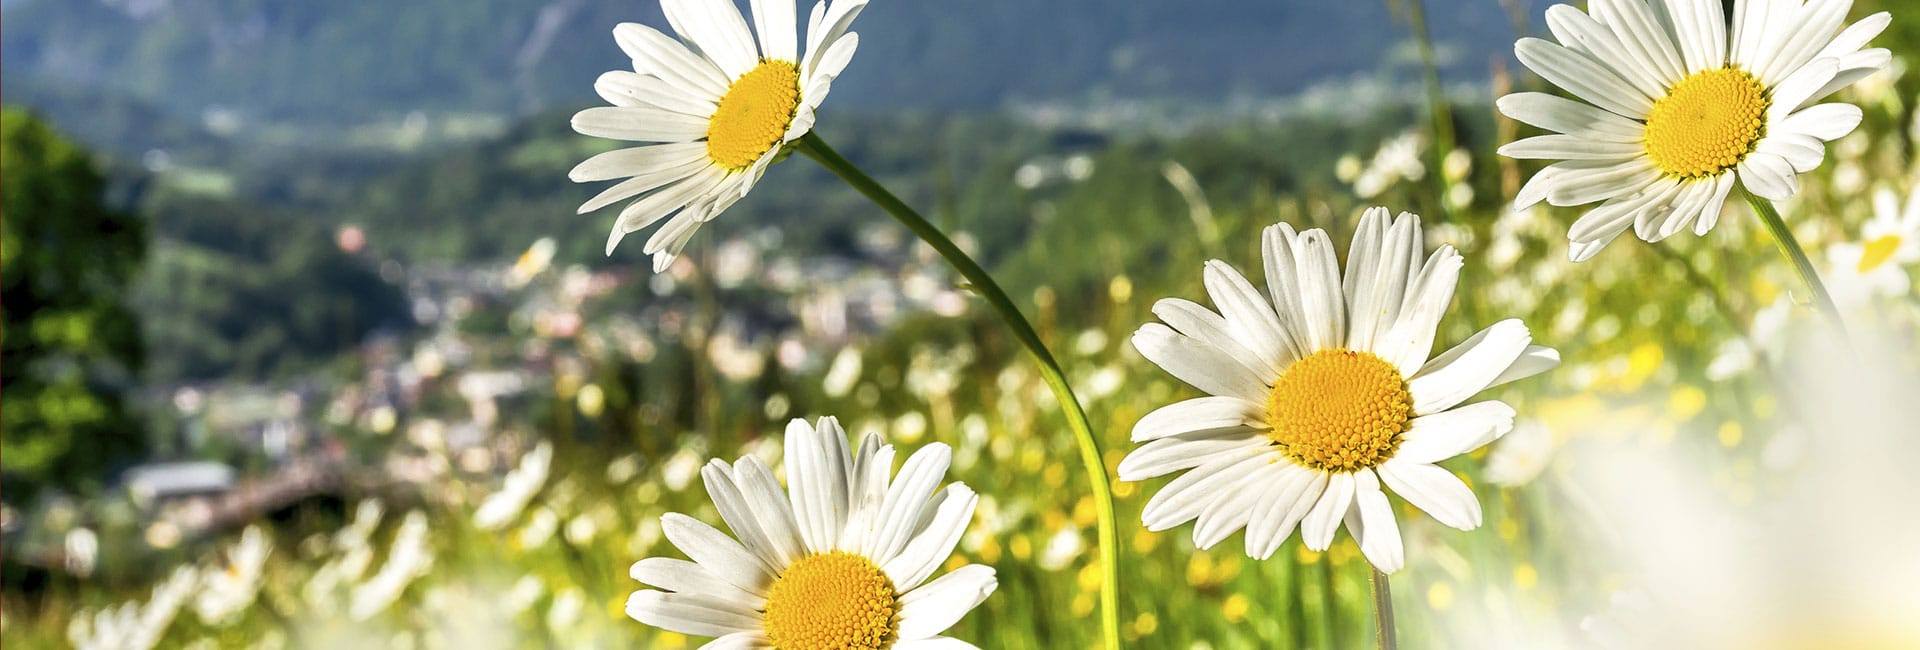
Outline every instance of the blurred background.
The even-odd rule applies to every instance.
[[[836,414],[854,434],[880,430],[905,451],[936,440],[956,447],[954,477],[982,491],[980,510],[954,561],[997,566],[1000,591],[951,633],[988,648],[1089,647],[1095,640],[1094,511],[1057,406],[1005,330],[909,232],[806,160],[792,160],[694,239],[688,254],[657,276],[635,246],[601,254],[613,215],[573,213],[596,189],[567,181],[568,168],[615,143],[577,136],[567,126],[601,72],[629,65],[610,37],[617,22],[665,23],[653,1],[477,0],[347,3],[246,0],[3,0],[4,185],[0,625],[8,647],[696,647],[704,641],[648,629],[623,615],[632,561],[672,553],[657,524],[671,510],[718,522],[696,476],[707,458],[758,454],[777,466],[783,422]],[[1491,153],[1527,131],[1491,110],[1495,96],[1544,86],[1510,58],[1515,38],[1544,33],[1541,0],[877,1],[857,21],[862,50],[836,85],[816,131],[951,233],[997,275],[1060,356],[1117,466],[1133,423],[1151,408],[1195,394],[1140,358],[1126,341],[1159,297],[1201,298],[1200,262],[1218,257],[1258,276],[1257,229],[1281,220],[1347,240],[1360,209],[1377,204],[1426,215],[1429,246],[1451,242],[1468,256],[1460,290],[1438,339],[1446,346],[1501,318],[1520,317],[1567,359],[1560,371],[1489,394],[1515,404],[1525,421],[1492,449],[1450,463],[1481,495],[1488,524],[1460,534],[1400,506],[1410,563],[1394,582],[1408,647],[1643,647],[1634,628],[1679,590],[1619,542],[1653,503],[1674,504],[1663,532],[1746,513],[1767,521],[1801,478],[1858,470],[1816,454],[1830,425],[1808,384],[1862,376],[1848,369],[1795,370],[1795,333],[1819,332],[1787,267],[1740,204],[1709,234],[1651,246],[1624,240],[1579,268],[1564,261],[1571,211],[1507,209],[1532,167]],[[1784,210],[1873,350],[1884,395],[1915,395],[1920,233],[1866,225],[1916,215],[1920,16],[1899,0],[1857,0],[1852,16],[1892,9],[1893,68],[1839,95],[1867,113]],[[1345,535],[1325,554],[1288,545],[1272,562],[1247,561],[1237,539],[1196,552],[1185,528],[1151,535],[1137,521],[1158,482],[1117,485],[1124,548],[1122,614],[1130,648],[1356,647],[1370,642],[1365,563]],[[1712,585],[1793,559],[1850,557],[1851,547],[1793,547],[1697,580]],[[1888,587],[1914,584],[1913,553],[1884,552],[1862,581]],[[1859,647],[1915,647],[1912,628],[1860,623]],[[1770,529],[1712,524],[1715,557]],[[1896,413],[1847,430],[1910,434],[1912,420]],[[1885,620],[1920,620],[1911,597],[1863,599],[1893,606]],[[1875,483],[1844,492],[1899,508],[1899,493]],[[1807,593],[1797,581],[1779,593],[1881,594],[1843,586]],[[1778,616],[1730,616],[1746,634]],[[1630,493],[1668,473],[1672,492]],[[1871,444],[1847,459],[1887,457]]]

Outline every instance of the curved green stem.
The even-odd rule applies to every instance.
[[[1811,292],[1815,307],[1841,337],[1843,341],[1847,339],[1845,325],[1839,311],[1806,254],[1777,210],[1772,203],[1750,193],[1746,193],[1747,201],[1771,234],[1781,252],[1792,264],[1796,273]]]
[[[1397,650],[1398,646],[1396,626],[1389,580],[1387,575],[1369,565],[1371,576],[1370,580],[1372,601],[1375,612],[1375,626],[1377,647],[1381,650]]]
[[[995,310],[1034,359],[1044,379],[1058,401],[1076,439],[1095,502],[1098,519],[1098,536],[1103,572],[1100,595],[1102,628],[1105,649],[1119,649],[1118,580],[1118,551],[1117,532],[1110,480],[1092,427],[1059,366],[1030,323],[990,275],[937,228],[828,145],[812,131],[799,140],[796,149],[828,169],[902,223],[943,256]]]

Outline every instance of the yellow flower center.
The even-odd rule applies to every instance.
[[[895,635],[895,617],[898,607],[894,586],[879,567],[862,555],[836,551],[806,557],[794,562],[770,587],[765,608],[765,632],[773,647],[779,650],[877,650],[891,645]]]
[[[1645,149],[1654,164],[1667,175],[1688,180],[1712,176],[1734,167],[1753,151],[1764,134],[1764,114],[1770,103],[1766,88],[1756,77],[1738,68],[1727,67],[1695,73],[1676,83],[1666,96],[1655,102],[1646,121]]]
[[[787,61],[767,60],[734,81],[719,101],[706,134],[709,158],[722,167],[731,171],[740,171],[749,167],[768,151],[781,143],[800,103],[799,70],[797,65]]]
[[[1274,384],[1268,402],[1269,435],[1290,459],[1303,466],[1328,472],[1351,472],[1379,465],[1393,456],[1410,424],[1413,403],[1405,381],[1395,367],[1372,353],[1343,350],[1322,350],[1292,364]]]
[[[1889,260],[1900,247],[1901,239],[1898,235],[1886,235],[1865,243],[1858,266],[1858,272],[1863,274],[1871,271]]]

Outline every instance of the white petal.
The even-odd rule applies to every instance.
[[[689,177],[637,200],[623,209],[611,233],[607,247],[607,254],[611,255],[614,248],[625,234],[641,229],[668,215],[681,210],[719,186],[726,176],[715,167],[707,164]],[[679,220],[688,234],[699,225],[699,221],[690,218]]]
[[[760,519],[734,481],[732,469],[723,462],[716,459],[701,471],[706,489],[718,512],[741,543],[770,567],[782,568],[797,558],[790,540],[782,540],[783,544],[776,544],[765,529]],[[770,519],[777,517],[777,513],[768,513]]]
[[[1158,323],[1147,323],[1132,336],[1132,343],[1142,355],[1182,381],[1211,395],[1236,397],[1251,402],[1263,402],[1266,397],[1266,380],[1253,374],[1245,365],[1216,349]]]
[[[1523,64],[1557,86],[1598,107],[1628,118],[1645,119],[1653,105],[1650,97],[1587,55],[1547,41],[1535,38],[1523,38],[1515,44],[1515,54]]]
[[[747,631],[734,633],[719,637],[708,643],[701,646],[699,650],[767,650],[773,647],[769,639],[760,631]]]
[[[633,60],[638,71],[658,77],[679,88],[690,97],[703,97],[715,101],[724,94],[732,81],[709,60],[692,52],[682,43],[649,26],[636,23],[622,23],[615,28],[614,33],[617,44]]]
[[[1622,222],[1618,229],[1606,234],[1599,239],[1585,242],[1575,241],[1569,241],[1568,257],[1570,261],[1578,263],[1589,260],[1626,230],[1629,224]]]
[[[1648,176],[1645,185],[1610,199],[1598,207],[1584,214],[1570,226],[1568,236],[1571,241],[1580,242],[1609,238],[1633,223],[1636,215],[1661,195],[1661,191],[1678,184],[1675,179],[1659,176]]]
[[[1778,201],[1790,198],[1797,192],[1797,178],[1786,160],[1776,155],[1757,152],[1748,155],[1738,166],[1737,170],[1741,184],[1756,196],[1765,199]]]
[[[1566,163],[1557,163],[1543,168],[1527,180],[1516,194],[1513,206],[1514,212],[1522,212],[1547,199],[1555,182],[1567,173]]]
[[[1255,509],[1248,527],[1245,541],[1248,556],[1260,560],[1268,559],[1291,534],[1293,530],[1318,501],[1328,482],[1328,474],[1286,463],[1274,481],[1275,489],[1265,503]]]
[[[793,504],[800,534],[811,553],[825,553],[835,548],[847,506],[845,469],[836,465],[810,424],[802,419],[794,419],[788,425],[784,440],[788,492]]]
[[[1723,173],[1715,179],[1715,187],[1712,199],[1702,208],[1700,216],[1694,223],[1694,230],[1697,235],[1704,235],[1714,227],[1724,209],[1725,203],[1730,194],[1731,189],[1737,184],[1737,174],[1727,174]]]
[[[850,30],[851,24],[867,4],[867,0],[835,0],[826,6],[823,13],[820,5],[816,5],[814,12],[816,20],[810,22],[807,38],[808,42],[802,65],[802,72],[809,77],[813,76],[817,63],[824,51],[829,49]]]
[[[669,143],[696,140],[705,136],[709,123],[707,119],[651,107],[602,106],[585,109],[574,115],[570,124],[575,131],[584,135],[632,141]]]
[[[694,594],[671,594],[650,590],[642,590],[631,595],[625,608],[628,616],[642,623],[681,633],[702,636],[719,636],[758,629],[762,622],[757,615],[738,611],[722,601]]]
[[[1397,458],[1379,466],[1378,471],[1385,484],[1402,498],[1432,516],[1442,524],[1461,530],[1473,530],[1482,524],[1482,509],[1471,489],[1453,473],[1431,464],[1407,462]]]
[[[1307,331],[1305,327],[1306,317],[1301,302],[1298,281],[1297,265],[1293,253],[1297,236],[1289,224],[1279,223],[1262,230],[1262,257],[1268,291],[1281,326],[1289,333],[1290,357],[1299,358],[1311,353],[1306,347]]]
[[[1499,148],[1498,154],[1512,158],[1524,159],[1581,160],[1602,160],[1615,161],[1645,155],[1644,144],[1615,142],[1591,138],[1584,135],[1542,135],[1515,141]]]
[[[793,0],[751,0],[751,10],[754,18],[755,28],[760,40],[762,54],[765,59],[798,62],[798,46],[796,8]]]
[[[710,167],[711,163],[702,155],[682,160],[677,164],[645,170],[635,170],[633,177],[607,188],[580,206],[578,212],[582,214],[596,210],[619,201],[667,186],[678,184]]]
[[[1520,92],[1501,97],[1497,102],[1500,112],[1513,119],[1550,131],[1589,139],[1618,143],[1639,143],[1644,137],[1644,125],[1587,104],[1549,94],[1536,92]]]
[[[592,156],[579,164],[570,171],[569,178],[576,182],[589,182],[636,176],[660,170],[682,167],[691,168],[705,159],[705,142],[684,142],[617,149]]]
[[[1142,510],[1142,520],[1151,532],[1170,529],[1195,518],[1215,500],[1244,487],[1244,477],[1256,467],[1273,462],[1274,453],[1251,450],[1240,458],[1223,458],[1185,473],[1169,482],[1149,500]]]
[[[1370,245],[1369,255],[1359,255],[1364,243],[1357,237],[1350,251],[1346,283],[1347,288],[1348,330],[1345,345],[1351,349],[1374,351],[1376,338],[1383,337],[1397,318],[1405,299],[1406,291],[1417,273],[1422,244],[1418,216],[1403,212],[1381,235],[1380,239]],[[1380,209],[1381,223],[1385,227],[1385,209]],[[1362,260],[1361,266],[1354,263],[1355,259]]]
[[[875,519],[876,536],[871,542],[865,555],[877,563],[884,564],[898,555],[911,539],[914,529],[920,522],[921,513],[928,507],[951,462],[951,449],[943,443],[930,443],[908,458],[889,490]]]
[[[1724,66],[1727,59],[1727,28],[1721,0],[1666,0],[1667,15],[1672,21],[1678,44],[1685,59],[1687,72],[1699,72]]]
[[[1197,517],[1193,533],[1194,545],[1200,549],[1209,549],[1249,523],[1253,511],[1266,495],[1265,487],[1277,480],[1281,468],[1289,466],[1289,463],[1270,463],[1253,467],[1241,483],[1251,487],[1218,498],[1204,508]]]
[[[661,7],[668,20],[681,36],[699,48],[704,55],[715,63],[729,79],[736,79],[750,71],[758,64],[759,54],[744,19],[731,0],[662,0]]]
[[[1657,97],[1665,95],[1665,85],[1674,80],[1668,80],[1633,48],[1629,48],[1614,31],[1588,15],[1568,5],[1558,4],[1548,8],[1545,16],[1553,28],[1554,33],[1564,35],[1562,42],[1569,38],[1578,43],[1580,48],[1647,97]],[[1605,0],[1589,2],[1596,12],[1603,6]]]
[[[1412,463],[1434,463],[1474,450],[1505,434],[1512,426],[1515,411],[1509,406],[1499,401],[1485,401],[1458,407],[1448,411],[1414,418],[1400,445],[1395,451],[1394,459]]]
[[[1808,107],[1793,113],[1776,126],[1779,131],[1804,134],[1826,141],[1836,140],[1852,132],[1863,120],[1863,111],[1857,106],[1846,103],[1826,103]]]
[[[1360,531],[1353,531],[1365,556],[1373,566],[1383,573],[1391,574],[1404,566],[1404,547],[1392,509],[1372,470],[1364,469],[1354,473],[1355,483],[1354,508],[1357,512],[1362,525]]]
[[[1256,377],[1277,377],[1282,369],[1258,357],[1225,317],[1191,301],[1179,298],[1157,300],[1152,309],[1168,326],[1235,361]]]
[[[1767,67],[1754,72],[1762,80],[1781,79],[1809,61],[1827,45],[1843,24],[1848,10],[1852,4],[1851,0],[1837,1],[1815,0],[1804,5],[1785,34],[1786,38],[1773,47],[1777,50],[1770,56]]]
[[[892,580],[897,590],[910,591],[918,587],[949,558],[972,518],[978,502],[977,494],[963,484],[957,482],[950,485],[935,497],[926,525],[914,533],[914,537],[901,553],[884,564],[881,568]]]
[[[1794,133],[1775,133],[1766,137],[1756,146],[1756,151],[1776,155],[1786,160],[1795,173],[1806,173],[1818,168],[1823,161],[1825,152],[1823,142],[1813,136]]]
[[[790,500],[782,491],[771,470],[756,457],[746,456],[736,461],[733,467],[733,475],[743,497],[766,534],[768,542],[777,550],[778,556],[787,560],[777,565],[782,567],[807,554],[799,533],[799,525]]]
[[[981,603],[998,588],[994,568],[973,563],[952,571],[929,583],[902,596],[898,624],[899,639],[903,642],[930,638],[944,631]]]
[[[1529,345],[1525,351],[1503,372],[1491,382],[1489,388],[1536,375],[1557,367],[1562,360],[1558,351],[1552,348],[1536,345]]]
[[[680,513],[668,513],[661,518],[662,529],[669,541],[694,561],[710,572],[749,593],[762,594],[778,573],[756,555],[751,553],[738,542],[706,524]]]
[[[641,560],[630,567],[630,575],[633,579],[656,588],[673,592],[704,595],[740,604],[744,611],[754,611],[764,606],[764,597],[746,592],[720,578],[696,563],[679,559],[655,557]]]
[[[1209,396],[1185,400],[1161,407],[1141,418],[1134,427],[1130,439],[1134,442],[1145,442],[1174,435],[1198,432],[1258,427],[1265,426],[1265,406],[1234,397]]]
[[[684,114],[708,120],[717,109],[716,101],[702,93],[690,93],[683,87],[669,82],[659,77],[622,70],[615,70],[601,74],[594,86],[597,94],[614,106],[645,106]]]
[[[1342,283],[1333,248],[1326,233],[1318,228],[1300,233],[1292,253],[1297,262],[1298,288],[1301,294],[1302,309],[1309,348],[1316,350],[1345,348],[1345,307],[1341,289]]]
[[[1412,288],[1407,294],[1399,317],[1392,328],[1375,346],[1381,357],[1395,365],[1403,376],[1410,376],[1427,361],[1440,320],[1450,305],[1464,259],[1449,245],[1443,245],[1430,256]]]
[[[1550,204],[1565,207],[1609,199],[1643,189],[1659,178],[1660,174],[1649,158],[1645,156],[1621,161],[1571,161],[1557,164],[1565,171],[1556,180],[1547,197]]]
[[[1263,450],[1268,442],[1263,433],[1247,428],[1239,428],[1221,431],[1164,437],[1150,442],[1130,452],[1119,465],[1118,474],[1122,481],[1139,481],[1185,469],[1201,466],[1221,458],[1242,457],[1251,450]]]
[[[1414,400],[1414,414],[1427,415],[1449,409],[1490,386],[1495,379],[1505,372],[1527,348],[1532,338],[1525,325],[1517,319],[1508,319],[1490,326],[1427,363],[1407,384]]]
[[[1324,551],[1331,545],[1334,535],[1351,504],[1355,493],[1355,480],[1352,473],[1336,473],[1329,476],[1328,487],[1301,523],[1302,540],[1310,550]]]
[[[1286,331],[1282,328],[1273,308],[1252,284],[1239,271],[1217,260],[1206,262],[1202,282],[1236,340],[1256,355],[1261,365],[1254,370],[1265,370],[1275,377],[1294,360],[1289,354],[1293,346]]]
[[[1814,94],[1827,84],[1839,71],[1839,61],[1835,59],[1819,59],[1805,65],[1770,89],[1770,101],[1765,116],[1768,123],[1778,122],[1800,108],[1803,103],[1815,99]]]

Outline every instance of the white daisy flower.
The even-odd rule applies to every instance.
[[[1911,280],[1906,267],[1920,261],[1920,191],[1911,192],[1902,210],[1898,197],[1891,190],[1881,189],[1873,195],[1874,215],[1863,227],[1861,241],[1834,243],[1828,249],[1830,289],[1837,303],[1855,307],[1867,304],[1875,297],[1906,295],[1911,289]]]
[[[635,592],[627,603],[627,615],[641,622],[685,634],[718,637],[709,647],[797,650],[973,648],[970,644],[939,635],[993,592],[997,585],[993,568],[970,564],[928,581],[950,555],[972,517],[978,497],[958,481],[936,492],[952,456],[946,444],[929,444],[910,457],[891,481],[894,448],[871,433],[851,451],[836,419],[821,418],[816,428],[799,419],[790,422],[785,437],[786,494],[767,465],[749,455],[730,465],[715,459],[702,472],[710,497],[738,540],[696,519],[674,512],[661,517],[666,537],[692,561],[664,558],[643,559],[631,568],[632,578],[660,589]]]
[[[572,127],[581,134],[650,144],[598,154],[577,165],[569,175],[577,183],[625,178],[579,207],[581,214],[632,198],[620,214],[607,243],[608,255],[625,235],[675,215],[646,242],[643,251],[653,255],[655,273],[665,269],[699,227],[745,196],[785,146],[811,131],[816,110],[857,48],[857,34],[847,31],[867,0],[831,0],[815,3],[808,22],[806,55],[798,55],[795,5],[789,0],[752,0],[753,32],[732,0],[661,0],[663,13],[680,40],[645,25],[624,22],[613,31],[618,45],[633,59],[634,71],[605,72],[594,88],[612,106],[589,108],[573,116]]]
[[[1591,0],[1591,15],[1564,4],[1548,8],[1546,22],[1559,43],[1530,37],[1519,40],[1514,49],[1521,63],[1583,102],[1534,91],[1502,96],[1497,105],[1506,116],[1555,133],[1523,139],[1500,148],[1502,154],[1514,158],[1560,160],[1539,172],[1519,191],[1514,207],[1521,210],[1543,201],[1559,207],[1603,202],[1569,228],[1570,255],[1576,262],[1590,258],[1630,226],[1643,241],[1656,242],[1692,226],[1697,235],[1711,230],[1736,183],[1758,198],[1783,201],[1797,192],[1797,175],[1819,167],[1825,156],[1824,144],[1850,132],[1862,121],[1862,111],[1852,104],[1815,102],[1877,71],[1891,60],[1887,49],[1861,49],[1890,23],[1889,15],[1881,12],[1841,29],[1853,0],[1735,0],[1730,27],[1717,0]]]
[[[1343,281],[1327,233],[1317,229],[1297,233],[1284,222],[1265,229],[1263,244],[1268,293],[1263,295],[1239,272],[1219,260],[1206,263],[1204,281],[1218,312],[1176,297],[1157,302],[1153,311],[1165,322],[1143,325],[1131,339],[1143,356],[1209,396],[1174,403],[1147,414],[1133,428],[1132,441],[1143,443],[1119,464],[1120,479],[1134,482],[1187,469],[1147,502],[1142,517],[1149,530],[1162,531],[1195,519],[1194,544],[1208,549],[1244,526],[1249,557],[1269,558],[1297,525],[1308,548],[1326,550],[1343,521],[1373,565],[1385,573],[1403,566],[1403,544],[1382,484],[1447,525],[1468,531],[1481,523],[1481,509],[1472,491],[1452,473],[1433,464],[1484,446],[1509,431],[1516,413],[1501,401],[1462,402],[1484,389],[1549,370],[1560,361],[1557,351],[1532,344],[1528,329],[1518,319],[1498,322],[1438,356],[1429,356],[1440,317],[1450,303],[1463,259],[1448,245],[1424,260],[1419,217],[1405,213],[1390,221],[1385,208],[1373,208],[1360,220]]]
[[[233,622],[255,602],[263,582],[265,565],[274,545],[262,527],[255,525],[246,528],[237,544],[229,549],[223,570],[206,572],[194,602],[195,610],[202,621],[215,626],[223,626]]]

